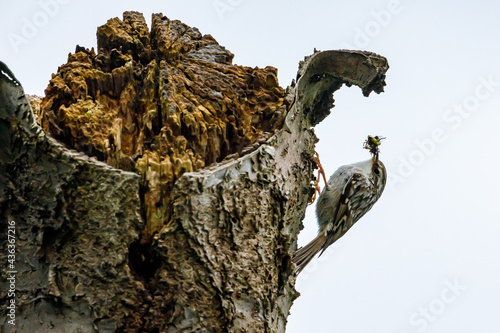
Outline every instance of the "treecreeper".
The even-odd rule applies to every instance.
[[[386,168],[379,158],[379,148],[382,138],[378,136],[368,136],[363,148],[370,150],[373,155],[371,159],[364,161],[342,166],[331,176],[323,191],[320,195],[316,207],[316,216],[318,221],[319,229],[317,237],[294,253],[292,260],[296,266],[295,273],[300,273],[313,258],[318,253],[322,254],[327,248],[341,237],[362,217],[368,212],[381,196],[386,184],[387,178]]]
[[[296,296],[293,255],[307,205],[313,195],[314,147],[318,140],[313,130],[333,109],[333,93],[343,85],[360,87],[364,96],[383,91],[388,63],[384,57],[367,51],[317,51],[301,60],[296,78],[286,90],[278,84],[277,69],[248,67],[232,64],[233,54],[208,35],[161,14],[152,14],[151,29],[139,12],[124,12],[123,19],[113,18],[97,29],[97,50],[78,46],[52,77],[41,101],[26,96],[21,84],[5,64],[0,63],[0,258],[6,258],[8,225],[16,225],[16,290],[15,303],[16,327],[9,325],[5,311],[0,322],[3,332],[284,332],[290,308]],[[0,302],[9,302],[7,270],[0,270]]]

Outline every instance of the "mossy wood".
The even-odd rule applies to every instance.
[[[333,92],[344,84],[360,86],[365,96],[383,91],[387,60],[373,53],[357,51],[319,51],[301,61],[296,82],[285,90],[278,85],[276,68],[251,68],[232,64],[233,55],[210,36],[161,14],[153,14],[151,31],[140,12],[125,12],[123,20],[111,19],[97,31],[98,51],[78,47],[52,78],[41,101],[33,101],[34,114],[22,88],[5,64],[0,63],[0,258],[6,258],[7,221],[15,221],[17,235],[16,332],[284,332],[291,304],[296,296],[290,260],[310,195],[315,164],[311,159],[317,139],[312,128],[328,115],[333,105]],[[0,273],[0,302],[8,301],[5,268]],[[4,312],[2,329],[11,331]]]

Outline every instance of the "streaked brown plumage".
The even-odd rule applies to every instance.
[[[362,216],[366,214],[380,197],[385,187],[387,176],[384,164],[378,160],[378,150],[370,160],[340,167],[330,178],[328,182],[328,187],[323,190],[317,202],[316,213],[319,226],[318,236],[305,246],[295,252],[292,259],[296,266],[295,272],[299,274],[317,253],[323,254],[325,249],[345,234]]]

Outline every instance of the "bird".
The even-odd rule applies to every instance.
[[[342,166],[336,170],[319,196],[316,206],[316,215],[319,227],[318,235],[309,243],[295,252],[292,257],[292,261],[295,265],[295,273],[299,274],[318,253],[322,254],[327,248],[341,237],[362,217],[371,209],[381,196],[386,184],[387,176],[386,168],[379,158],[379,151],[380,141],[385,138],[377,136],[368,136],[363,148],[370,150],[373,156],[368,160]]]

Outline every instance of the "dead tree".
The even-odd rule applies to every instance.
[[[64,75],[54,77],[38,116],[45,130],[65,145],[52,138],[38,125],[21,85],[5,64],[1,63],[0,88],[0,258],[7,260],[9,222],[15,223],[15,327],[9,324],[8,309],[3,314],[3,332],[34,332],[284,332],[290,307],[297,296],[290,260],[312,190],[311,183],[316,165],[311,159],[317,139],[312,128],[326,117],[333,106],[333,92],[344,84],[360,86],[364,95],[382,92],[388,64],[385,58],[369,52],[347,51],[316,52],[300,63],[296,82],[283,91],[278,87],[274,69],[235,68],[231,62],[232,56],[209,35],[201,36],[197,30],[154,14],[152,31],[148,32],[141,14],[127,12],[123,21],[112,19],[98,31],[99,55],[82,48],[69,58],[84,63],[81,78],[71,71],[71,83],[63,83]],[[87,124],[74,125],[88,112],[105,117],[115,106],[118,110],[104,128],[86,128]],[[10,301],[8,270],[2,269],[0,299],[3,305]],[[241,89],[227,90],[204,80],[207,72],[220,79],[221,85],[241,82]],[[123,105],[133,111],[138,120],[122,112]],[[219,109],[209,102],[220,98]],[[194,108],[184,101],[189,100],[200,107]],[[143,94],[132,91],[138,84]],[[181,92],[184,99],[170,95]],[[61,92],[50,95],[51,89]]]

